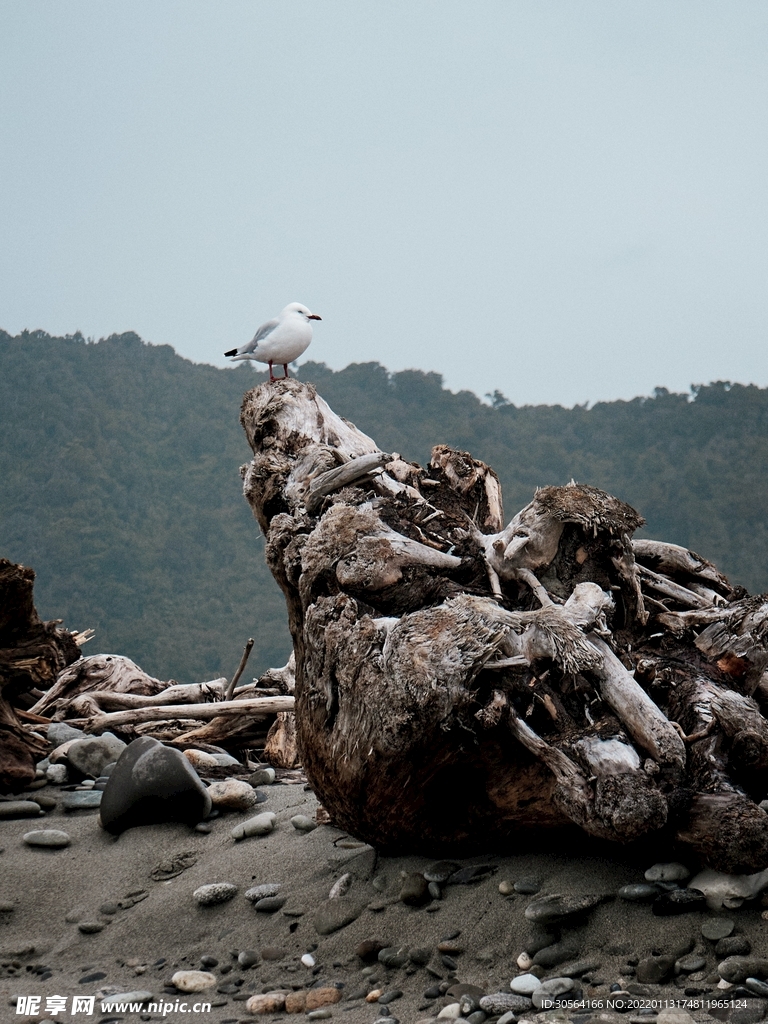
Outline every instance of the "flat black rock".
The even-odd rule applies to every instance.
[[[132,827],[167,822],[183,822],[194,826],[211,811],[211,801],[206,788],[190,763],[181,752],[169,747],[150,737],[140,737],[129,744],[117,762],[102,795],[100,814],[102,826],[111,833],[118,834]]]

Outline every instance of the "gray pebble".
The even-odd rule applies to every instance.
[[[27,833],[23,836],[23,840],[27,845],[35,847],[62,848],[67,847],[70,843],[70,837],[66,832],[59,830],[48,829],[34,831]]]
[[[480,881],[497,870],[497,865],[487,864],[465,866],[451,875],[448,880],[448,885],[464,884],[468,884]]]
[[[351,897],[343,896],[335,899],[326,901],[318,907],[313,918],[313,924],[318,934],[327,935],[339,930],[358,918],[364,909],[364,903],[354,901]]]
[[[768,997],[768,985],[765,981],[749,977],[751,978],[746,978],[744,983],[747,989],[761,997]]]
[[[305,832],[310,832],[317,828],[317,823],[307,815],[299,814],[294,816],[290,819],[293,826],[297,831]]]
[[[429,884],[424,875],[415,872],[407,875],[403,880],[399,896],[400,901],[406,905],[415,906],[419,906],[430,900],[429,889]]]
[[[423,875],[427,882],[432,882],[440,884],[444,884],[450,876],[456,872],[460,867],[458,863],[450,861],[439,861],[431,864],[424,870]]]
[[[652,883],[635,883],[626,885],[619,889],[617,894],[622,900],[633,902],[649,902],[656,898],[660,893],[659,887]]]
[[[30,817],[39,817],[43,813],[40,806],[36,802],[24,800],[10,800],[6,801],[0,800],[0,819],[10,819]]]
[[[379,1005],[386,1005],[402,997],[403,993],[402,990],[396,989],[386,991],[379,997],[378,1002]]]
[[[513,886],[514,891],[523,895],[535,895],[540,892],[541,886],[539,882],[530,878],[523,878],[516,881]]]
[[[55,748],[71,740],[76,740],[85,738],[85,732],[64,722],[52,722],[48,727],[46,736],[49,742]]]
[[[193,827],[195,831],[201,834],[209,834],[212,832],[213,828],[212,824],[205,822],[200,822]]]
[[[249,776],[247,780],[251,786],[270,785],[274,783],[276,775],[274,768],[268,767],[258,769]]]
[[[199,905],[204,906],[216,905],[227,901],[233,898],[237,891],[237,886],[230,883],[212,883],[201,886],[193,892],[193,897]]]
[[[533,974],[527,973],[512,979],[510,983],[510,989],[514,994],[530,997],[542,984],[541,980]]]
[[[691,954],[681,958],[676,963],[675,967],[682,973],[688,974],[703,970],[706,966],[706,959],[696,954]]]
[[[248,968],[260,962],[260,956],[255,950],[243,950],[238,955],[237,959],[238,965],[242,968]]]
[[[533,1006],[538,1009],[542,1008],[543,1002],[547,999],[556,999],[564,994],[573,990],[576,986],[576,982],[572,978],[556,977],[543,982],[541,986],[532,994],[531,999]]]
[[[532,1003],[530,999],[523,996],[502,992],[498,992],[483,996],[480,1000],[480,1007],[487,1013],[494,1014],[503,1014],[510,1011],[514,1014],[523,1013],[531,1009]]]
[[[726,938],[731,935],[735,926],[735,922],[731,919],[726,917],[712,917],[706,919],[701,926],[701,934],[706,938],[712,941],[716,941]]]
[[[272,812],[267,811],[255,816],[236,826],[232,829],[230,834],[236,841],[247,837],[262,836],[269,834],[274,830],[276,818],[276,815]]]
[[[567,919],[575,918],[590,911],[605,901],[607,897],[603,895],[596,895],[572,896],[553,894],[553,895],[541,897],[528,905],[525,912],[526,919],[532,922],[546,926],[558,923]]]
[[[257,912],[264,913],[274,913],[281,909],[287,901],[287,896],[272,896],[259,899],[254,902],[254,908]]]
[[[62,799],[62,806],[65,810],[96,809],[100,806],[103,794],[100,790],[83,790],[82,791],[64,792]]]
[[[434,882],[428,882],[428,892],[430,897],[435,900],[440,900],[442,897],[442,891],[438,883]]]
[[[96,921],[85,921],[78,924],[79,931],[84,934],[94,934],[100,932],[104,927],[103,923]]]
[[[715,946],[715,954],[724,959],[733,956],[748,956],[752,950],[751,944],[745,935],[732,935],[718,941]]]
[[[581,949],[573,938],[567,938],[540,949],[533,957],[534,964],[548,970],[578,956]]]
[[[669,882],[685,882],[691,875],[690,869],[678,862],[670,862],[668,863],[657,863],[645,871],[644,876],[647,882],[656,882],[660,881]]]

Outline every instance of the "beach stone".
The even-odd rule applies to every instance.
[[[342,991],[332,986],[326,986],[315,989],[311,989],[306,993],[305,1010],[309,1011],[337,1003],[341,1000]]]
[[[271,992],[266,994],[254,995],[246,1000],[245,1008],[247,1012],[257,1015],[281,1012],[285,1008],[286,996],[284,992]]]
[[[307,992],[302,990],[286,994],[285,1001],[285,1011],[288,1013],[303,1013],[306,1008],[306,1004]]]
[[[510,983],[510,988],[513,993],[529,997],[540,987],[542,983],[540,979],[533,974],[527,973],[512,979]]]
[[[64,831],[51,829],[28,832],[23,836],[23,840],[27,845],[35,847],[62,848],[68,846],[71,840],[68,834]]]
[[[561,922],[584,915],[609,898],[604,895],[589,894],[581,896],[570,896],[557,894],[541,897],[529,904],[525,911],[525,916],[527,920],[544,926],[555,925]]]
[[[85,732],[64,722],[52,722],[48,727],[46,735],[49,742],[54,748],[56,748],[69,741],[82,739],[86,737]]]
[[[633,883],[624,886],[618,890],[618,897],[626,901],[643,903],[650,902],[660,895],[660,890],[654,883]]]
[[[93,921],[86,921],[78,923],[78,930],[84,934],[95,934],[103,930],[104,926],[103,922]]]
[[[217,982],[216,976],[209,972],[194,970],[185,970],[174,973],[171,979],[171,983],[180,991],[190,993],[203,991],[208,988],[213,987]]]
[[[361,960],[366,963],[371,963],[377,960],[379,951],[385,947],[385,943],[378,940],[372,940],[368,939],[359,943],[355,949],[355,955]],[[431,951],[428,951],[427,963],[431,957]]]
[[[307,833],[317,829],[317,823],[307,815],[299,814],[293,816],[290,820],[294,828],[298,831]]]
[[[246,969],[251,967],[259,963],[261,958],[255,950],[241,950],[237,957],[237,962],[240,967]]]
[[[407,947],[405,946],[398,947],[394,946],[385,947],[379,952],[378,961],[391,969],[395,969],[403,967],[408,963],[409,955]]]
[[[457,1020],[461,1015],[460,1002],[454,1002],[447,1005],[440,1010],[437,1016],[437,1020]]]
[[[453,874],[461,867],[458,863],[451,861],[437,861],[429,865],[423,872],[423,876],[427,882],[434,882],[440,884],[444,884],[452,874]]]
[[[704,869],[691,880],[690,887],[701,890],[706,897],[709,905],[712,909],[718,909],[723,906],[735,909],[744,899],[752,899],[768,886],[768,870],[749,875],[726,874],[710,869]]]
[[[678,862],[670,862],[666,863],[656,863],[645,871],[644,876],[647,882],[683,882],[691,877],[691,872],[686,866]]]
[[[352,882],[352,875],[349,873],[344,873],[333,885],[329,893],[328,899],[335,899],[345,895],[350,889]]]
[[[523,895],[535,895],[540,892],[541,886],[537,880],[529,878],[522,878],[514,882],[513,888],[516,893]]]
[[[253,787],[264,785],[270,785],[274,783],[276,776],[274,768],[270,767],[266,767],[255,770],[248,778],[247,782]]]
[[[307,1020],[311,1021],[320,1020],[325,1020],[330,1019],[333,1015],[332,1011],[326,1007],[311,1011],[306,1014]],[[388,1024],[394,1024],[393,1018],[387,1018]]]
[[[208,794],[214,807],[224,810],[241,811],[246,811],[257,804],[258,800],[253,788],[246,782],[234,779],[229,779],[222,781],[216,781],[211,783],[208,788]]]
[[[62,797],[61,803],[64,811],[77,810],[99,809],[103,796],[103,792],[91,790],[78,790],[70,792],[65,792]]]
[[[200,906],[208,906],[215,905],[226,902],[234,897],[237,892],[237,886],[230,883],[221,882],[206,884],[196,889],[193,893],[193,897]]]
[[[442,891],[439,884],[434,882],[429,882],[427,885],[427,889],[429,896],[432,900],[442,900]],[[439,908],[431,908],[435,910]]]
[[[284,959],[286,952],[283,948],[271,946],[261,948],[260,953],[261,956],[264,961],[278,961]]]
[[[717,968],[718,973],[723,980],[732,984],[743,983],[747,977],[753,977],[761,980],[768,978],[768,960],[761,958],[732,956],[720,963]]]
[[[637,981],[643,984],[660,984],[667,980],[672,975],[675,964],[675,957],[667,955],[647,957],[638,963],[635,974]]]
[[[545,1001],[556,999],[577,987],[573,978],[557,977],[542,982],[541,986],[532,994],[531,999],[533,1006],[537,1009],[542,1009]]]
[[[516,1015],[531,1010],[533,1004],[530,998],[510,993],[498,992],[483,996],[480,1000],[480,1008],[490,1015],[500,1015],[510,1011]]]
[[[548,970],[578,956],[580,952],[580,947],[576,944],[574,940],[569,938],[547,946],[540,950],[533,956],[533,964],[539,966]]]
[[[526,952],[532,957],[542,949],[556,943],[559,939],[559,932],[555,931],[551,931],[539,925],[534,924],[531,929],[530,935],[526,941]]]
[[[571,963],[566,963],[559,965],[558,972],[561,977],[570,977],[579,978],[588,973],[599,969],[601,965],[599,961],[593,960],[578,960]]]
[[[29,817],[39,817],[43,813],[40,807],[36,802],[29,800],[10,800],[6,801],[0,800],[0,819],[13,819]]]
[[[58,806],[58,802],[55,798],[45,795],[35,794],[32,798],[33,801],[38,804],[41,809],[45,811],[49,811],[53,810]]]
[[[209,814],[212,804],[206,788],[188,761],[180,751],[165,746],[157,740],[145,736],[132,741],[122,753],[101,796],[100,820],[104,829],[116,835],[132,827],[174,821],[195,825]]]
[[[66,764],[50,764],[46,770],[46,777],[49,782],[56,785],[63,785],[67,783],[69,778],[69,773]]]
[[[692,888],[679,888],[659,895],[652,903],[652,913],[657,916],[674,916],[704,909],[706,905],[705,895],[700,891]]]
[[[469,884],[480,881],[488,875],[493,873],[497,870],[497,866],[492,864],[481,864],[479,865],[472,865],[461,868],[450,876],[447,882],[448,885]]]
[[[358,902],[347,896],[327,900],[318,907],[314,915],[313,922],[314,927],[318,934],[327,935],[339,930],[358,918],[364,908],[364,904]]]
[[[726,917],[712,917],[706,919],[701,926],[701,934],[706,938],[712,941],[717,941],[726,938],[731,935],[735,926],[735,922],[731,919]]]
[[[200,822],[194,826],[194,830],[198,833],[206,835],[210,834],[212,832],[213,828],[212,824],[205,822]]]
[[[249,888],[244,894],[246,899],[253,902],[266,898],[277,896],[281,888],[281,883],[266,883]]]
[[[750,977],[745,979],[745,987],[750,991],[761,997],[768,997],[768,985],[765,981]]]
[[[274,830],[276,819],[276,815],[272,812],[267,811],[255,816],[236,826],[232,829],[230,833],[233,839],[240,840],[248,837],[263,836],[267,835]]]
[[[508,880],[502,880],[498,886],[498,890],[501,895],[506,896],[512,895],[515,891],[514,887],[514,883]]]
[[[421,906],[430,899],[429,888],[429,884],[422,873],[413,873],[407,874],[402,884],[399,896],[400,902],[410,906]]]
[[[287,901],[288,896],[282,895],[265,897],[256,901],[253,905],[255,910],[260,913],[275,913],[281,909]]]
[[[703,970],[706,966],[706,959],[699,955],[695,954],[691,954],[677,960],[675,966],[675,970],[682,973],[691,974]]]
[[[746,936],[740,935],[732,935],[718,941],[715,946],[715,954],[723,959],[735,956],[748,956],[752,951],[751,943]]]
[[[108,995],[99,996],[99,1003],[104,1006],[111,1005],[115,1003],[128,1003],[141,1004],[149,1002],[154,998],[153,993],[145,990],[138,990],[127,992],[120,992]]]
[[[106,732],[99,736],[90,736],[72,741],[67,751],[67,759],[70,765],[83,775],[95,778],[100,776],[105,765],[117,761],[128,745],[110,732]]]

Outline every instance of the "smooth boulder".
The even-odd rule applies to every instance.
[[[99,736],[94,736],[81,739],[75,739],[67,749],[67,762],[84,776],[95,778],[99,777],[107,764],[117,761],[127,746],[124,742],[110,732],[106,732]]]
[[[175,821],[195,825],[207,816],[211,809],[211,800],[204,784],[182,753],[150,737],[140,737],[129,744],[121,755],[110,775],[102,796],[100,814],[102,827],[115,835],[133,827]]]

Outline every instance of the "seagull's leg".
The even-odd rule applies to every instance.
[[[285,378],[289,378],[288,364],[283,364],[284,368]]]
[[[268,362],[269,370],[269,376],[270,382],[274,382],[276,379],[273,374],[273,363],[270,359]]]

